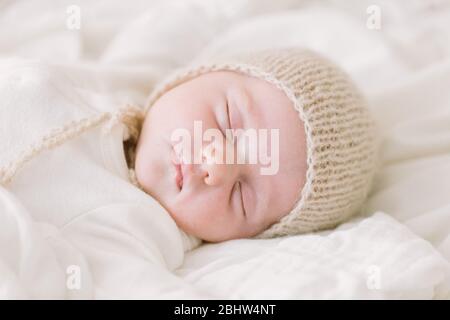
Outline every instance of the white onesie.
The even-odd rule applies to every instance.
[[[0,62],[0,168],[0,282],[10,283],[11,295],[20,298],[148,298],[164,297],[165,287],[169,297],[180,298],[197,291],[169,272],[182,265],[185,252],[199,245],[200,241],[183,233],[159,203],[131,183],[123,145],[129,134],[127,126],[120,121],[122,113],[107,97],[80,87],[56,67],[41,62],[9,59]],[[96,119],[97,123],[77,135],[68,131],[69,137],[53,148],[35,149],[39,142],[47,135],[47,143],[56,142],[62,131],[55,132],[53,128],[74,127],[74,123],[86,123],[87,119]],[[134,274],[125,273],[132,265]],[[17,290],[17,284],[22,284],[24,291]]]

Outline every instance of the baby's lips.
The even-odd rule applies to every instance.
[[[182,165],[180,164],[176,164],[175,167],[176,171],[176,175],[175,180],[178,187],[181,191],[183,184],[183,180]]]

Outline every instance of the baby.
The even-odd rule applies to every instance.
[[[376,143],[374,125],[360,95],[345,74],[330,62],[314,53],[303,49],[291,48],[234,55],[196,64],[173,74],[150,96],[136,148],[127,148],[128,156],[134,169],[137,185],[157,200],[169,213],[181,229],[191,235],[210,242],[215,242],[239,238],[266,238],[310,232],[334,227],[357,212],[369,191],[376,164]],[[188,141],[179,137],[192,137]]]
[[[198,246],[202,240],[212,242],[241,238],[265,238],[290,235],[332,228],[357,213],[369,190],[376,163],[376,146],[374,125],[361,98],[345,74],[327,60],[309,51],[292,48],[241,54],[198,63],[176,72],[151,93],[145,112],[133,104],[115,109],[109,95],[98,94],[87,84],[66,77],[59,67],[30,61],[8,61],[0,66],[0,90],[3,99],[0,108],[0,188],[4,210],[0,210],[1,225],[6,231],[3,244],[14,243],[5,250],[9,265],[18,267],[11,274],[24,283],[41,273],[51,275],[53,292],[49,293],[48,279],[27,294],[40,297],[160,297],[161,292],[174,289],[182,296],[202,296],[197,290],[168,271],[180,268],[186,252]],[[81,290],[67,290],[65,274],[75,265],[82,276]],[[129,289],[142,284],[136,291]]]
[[[122,121],[128,129],[128,136],[124,138],[124,150],[131,181],[159,202],[172,217],[180,229],[197,240],[216,242],[239,238],[266,238],[304,233],[334,227],[357,212],[368,193],[377,162],[375,126],[363,101],[347,76],[332,63],[312,52],[296,48],[262,51],[219,58],[214,61],[205,61],[176,72],[151,93],[145,115],[139,108],[129,106],[113,114],[106,112],[70,123],[44,136],[9,163],[0,168],[0,184],[7,185],[23,165],[44,150],[57,146],[108,120],[107,129]]]

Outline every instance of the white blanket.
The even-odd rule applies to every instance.
[[[102,93],[113,105],[128,101],[142,104],[153,85],[169,71],[199,56],[213,55],[218,51],[292,45],[308,46],[333,59],[347,70],[365,93],[380,124],[383,137],[383,165],[364,211],[365,217],[357,217],[334,230],[314,234],[270,240],[240,240],[204,245],[186,254],[183,260],[178,237],[172,249],[163,245],[161,237],[147,237],[148,251],[137,242],[123,240],[123,233],[97,229],[85,234],[80,230],[75,237],[57,237],[57,242],[47,239],[55,230],[33,220],[25,205],[5,188],[0,187],[0,298],[34,297],[103,298],[113,297],[258,298],[450,298],[450,94],[450,54],[448,26],[450,10],[443,2],[430,9],[425,2],[418,1],[407,10],[388,1],[380,1],[382,22],[380,31],[366,28],[366,7],[373,2],[357,1],[350,10],[338,1],[328,1],[327,5],[310,7],[307,1],[254,1],[184,1],[158,2],[136,1],[124,11],[121,1],[110,1],[104,4],[88,1],[70,1],[81,8],[81,30],[66,29],[66,4],[48,1],[4,3],[0,13],[0,25],[5,32],[0,33],[0,55],[40,58],[50,63],[60,72],[69,75],[72,81],[59,84],[69,92],[75,86]],[[71,272],[65,268],[67,260],[91,270],[80,291],[69,289]],[[118,216],[126,210],[138,221],[142,209],[112,205],[108,210]],[[99,246],[91,246],[97,233],[108,232],[110,241]],[[99,221],[113,227],[121,222],[99,214]],[[173,224],[161,214],[154,223],[172,228]],[[125,242],[127,254],[113,255],[124,250]],[[413,20],[415,27],[407,29]]]

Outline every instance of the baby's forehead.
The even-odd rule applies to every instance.
[[[230,91],[234,94],[238,110],[253,119],[255,122],[249,121],[249,128],[252,124],[254,129],[258,129],[279,130],[280,135],[284,141],[290,136],[294,136],[299,133],[304,131],[303,123],[298,112],[294,107],[294,102],[287,96],[285,92],[280,89],[273,84],[267,81],[252,77],[247,76],[247,81],[243,84]]]

